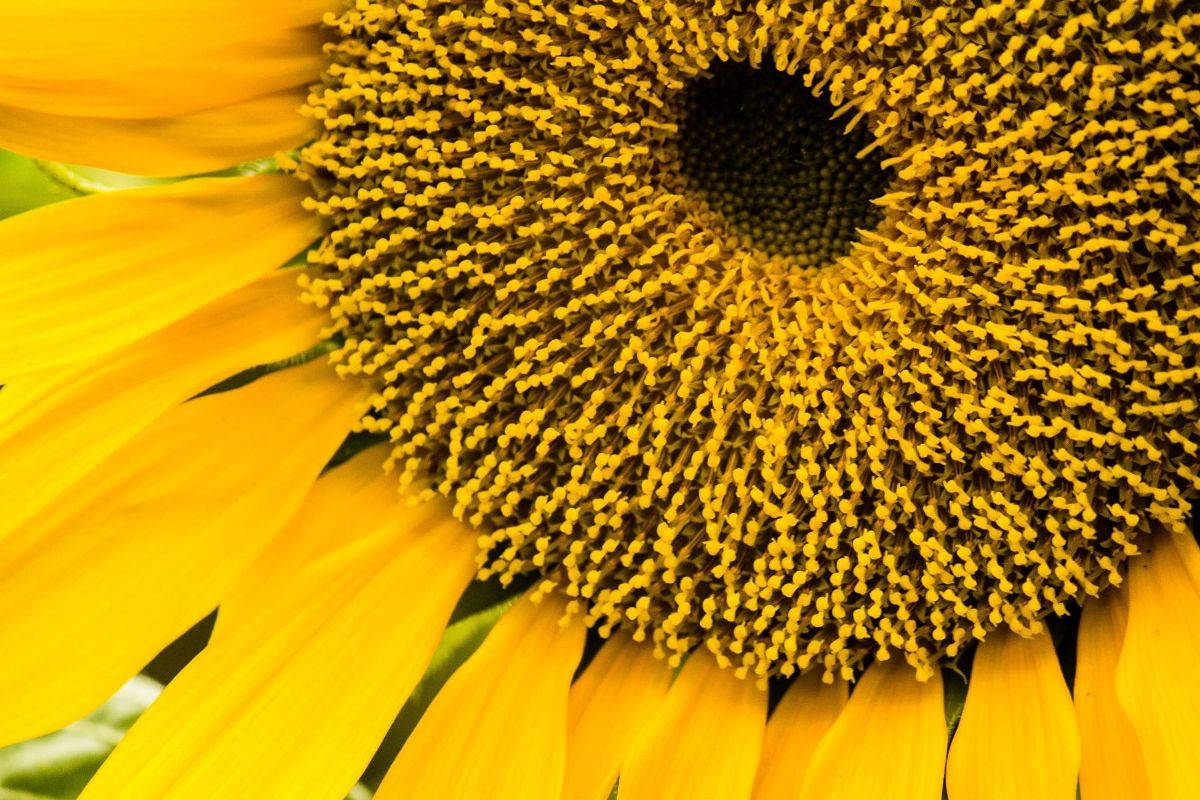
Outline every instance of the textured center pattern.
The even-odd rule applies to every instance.
[[[325,130],[294,166],[314,187],[310,207],[330,222],[304,293],[328,310],[341,342],[337,368],[376,387],[367,428],[391,435],[398,480],[427,482],[479,530],[482,575],[541,574],[538,591],[560,593],[603,634],[622,626],[672,660],[701,645],[744,675],[774,675],[812,668],[849,677],[868,658],[904,657],[923,675],[998,625],[1025,632],[1121,579],[1122,565],[1156,527],[1187,534],[1187,515],[1200,490],[1200,223],[1200,15],[1181,2],[999,0],[991,3],[600,0],[586,4],[544,0],[361,0],[334,21],[329,67],[308,108]],[[854,212],[806,225],[809,191],[777,171],[780,196],[759,207],[744,189],[725,191],[686,154],[696,90],[729,70],[787,73],[832,106],[866,153],[851,163],[835,146],[831,171],[854,169],[863,189],[833,179],[826,209],[874,201],[882,218],[868,231]],[[874,168],[889,171],[889,184],[875,197]],[[711,137],[730,136],[728,118],[708,126]]]
[[[829,103],[813,96],[799,77],[780,72],[767,63],[756,69],[743,62],[716,62],[709,77],[694,82],[687,88],[686,108],[679,135],[680,165],[684,193],[694,192],[727,223],[731,233],[740,234],[746,247],[759,247],[773,255],[790,257],[803,266],[827,264],[848,253],[859,229],[873,229],[882,218],[882,209],[870,202],[885,193],[890,176],[878,166],[878,151],[861,160],[855,155],[869,146],[871,138],[864,125],[843,133],[844,123],[832,118],[837,112]]]

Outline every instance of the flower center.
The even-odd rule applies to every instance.
[[[308,299],[331,310],[338,371],[370,382],[376,391],[365,428],[390,437],[401,482],[431,482],[480,533],[480,573],[508,580],[531,572],[603,634],[622,626],[674,660],[701,646],[744,674],[775,675],[813,668],[849,677],[870,658],[902,657],[924,674],[1000,625],[1026,633],[1115,582],[1150,531],[1167,528],[1188,536],[1187,515],[1200,490],[1200,253],[1198,16],[1143,3],[1017,4],[828,2],[821,4],[632,0],[567,5],[539,0],[361,0],[335,20],[329,65],[308,109],[324,130],[295,168],[314,186],[310,207],[330,222],[305,288]],[[832,132],[819,96],[846,112]]]
[[[723,61],[713,65],[710,76],[692,82],[685,91],[686,100],[678,147],[685,193],[697,195],[750,246],[757,246],[769,254],[791,258],[800,266],[823,265],[847,255],[859,229],[874,229],[882,219],[882,209],[870,202],[883,193],[892,177],[872,157],[856,158],[872,139],[863,124],[845,132],[846,119],[832,120],[836,109],[826,100],[814,96],[799,77],[775,70],[769,63],[755,68],[744,62]]]

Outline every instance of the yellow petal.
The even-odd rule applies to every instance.
[[[855,687],[846,706],[813,755],[800,797],[804,800],[865,800],[870,797],[892,800],[940,800],[947,740],[941,674],[935,671],[929,680],[918,681],[912,668],[898,658],[872,664]]]
[[[661,704],[671,683],[672,670],[662,661],[654,657],[652,648],[633,641],[624,634],[617,633],[604,645],[571,689],[568,709],[566,774],[562,796],[563,800],[607,800],[625,758],[635,738]]]
[[[50,392],[65,382],[81,375],[89,364],[86,362],[66,368],[52,368],[37,372],[25,373],[16,380],[5,384],[0,388],[0,424],[12,419]]]
[[[154,4],[143,0],[112,0],[100,4],[86,0],[0,0],[0,105],[62,115],[113,118],[159,118],[196,112],[315,82],[323,65],[322,35],[316,26],[323,14],[337,6],[328,0],[179,0]]]
[[[328,364],[315,363],[280,371],[240,389],[187,402],[162,416],[27,524],[0,541],[0,695],[5,701],[0,719],[0,742],[11,742],[56,729],[96,707],[164,645],[212,609],[234,580],[298,507],[308,488],[355,420],[361,387],[335,378]]]
[[[818,744],[835,721],[846,703],[848,692],[847,683],[839,680],[831,684],[822,683],[820,672],[813,671],[798,678],[786,692],[772,713],[767,726],[753,796],[754,800],[792,800],[799,796],[809,764]]]
[[[538,605],[522,600],[499,621],[480,647],[449,680],[434,699],[393,764],[376,795],[376,800],[479,800],[483,798],[510,798],[524,800],[558,800],[564,772],[568,688],[582,652],[585,631],[575,619],[564,628],[558,623],[565,609],[560,601],[551,598]]]
[[[693,797],[708,800],[748,800],[751,794],[766,722],[767,696],[749,679],[738,679],[730,669],[722,669],[706,651],[698,651],[688,659],[669,691],[666,700],[638,736],[622,770],[618,788],[618,800],[688,800]]]
[[[1070,693],[1064,679],[1048,632],[1026,638],[1007,630],[995,630],[980,644],[974,659],[964,711],[950,750],[946,771],[946,784],[949,800],[1012,800],[1016,798],[1037,798],[1041,800],[1074,800],[1081,748]]]
[[[255,97],[224,106],[175,117],[132,120],[71,116],[0,106],[0,147],[42,159],[80,164],[139,175],[172,176],[215,171],[303,144],[312,134],[314,123],[297,113],[306,93],[301,88]]]
[[[37,399],[0,420],[0,506],[6,510],[0,521],[0,536],[20,525],[168,409],[241,369],[291,356],[317,343],[323,315],[298,301],[294,271],[277,271],[106,357],[92,367],[42,388]]]
[[[1082,753],[1079,779],[1081,800],[1150,800],[1152,796],[1139,741],[1127,716],[1118,703],[1116,688],[1117,666],[1125,633],[1128,603],[1125,592],[1114,589],[1084,604],[1078,635],[1074,699]]]
[[[203,800],[242,797],[342,800],[360,775],[431,656],[458,597],[474,574],[475,537],[440,503],[409,507],[397,490],[395,478],[384,474],[382,454],[366,453],[320,479],[294,519],[233,589],[235,600],[223,603],[213,641],[168,687],[124,739],[83,793],[82,800]]]
[[[1194,538],[1163,532],[1155,537],[1143,554],[1130,562],[1128,581],[1129,613],[1116,676],[1117,695],[1137,734],[1154,798],[1193,798],[1200,779],[1200,684],[1196,674],[1200,659],[1200,598],[1194,566],[1200,557]]]
[[[198,179],[159,187],[96,195],[47,206],[0,222],[0,382],[30,372],[94,358],[155,331],[279,266],[310,243],[318,230],[313,218],[299,207],[304,191],[300,183],[279,174],[229,179]]]

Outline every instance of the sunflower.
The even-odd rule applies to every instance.
[[[477,577],[524,593],[434,698],[378,788],[377,798],[554,800],[744,799],[949,799],[1192,798],[1200,789],[1200,551],[1190,527],[1200,482],[1200,14],[1187,0],[1010,0],[957,4],[911,0],[593,0],[173,0],[0,0],[0,145],[36,157],[141,175],[193,177],[55,203],[0,222],[0,744],[35,737],[86,715],[185,629],[218,608],[212,642],[170,683],[88,785],[83,798],[343,798],[420,678],[464,589]]]

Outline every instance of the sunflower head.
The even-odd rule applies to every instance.
[[[793,0],[172,0],[0,0],[0,145],[61,162],[170,178],[50,204],[0,224],[0,746],[37,737],[94,709],[132,674],[186,649],[188,661],[88,783],[81,800],[266,796],[340,800],[367,766],[379,798],[548,799],[712,798],[735,800],[1190,798],[1200,784],[1200,545],[1185,523],[1200,492],[1200,19],[1195,0],[995,1]],[[0,749],[0,785],[15,752]]]
[[[609,2],[565,12],[546,2],[364,2],[340,18],[323,86],[310,97],[309,112],[326,125],[297,168],[313,185],[312,207],[331,222],[306,293],[329,310],[340,336],[339,370],[369,379],[376,391],[367,425],[395,442],[391,460],[406,483],[428,474],[461,517],[480,527],[480,572],[507,580],[531,571],[604,634],[625,627],[674,659],[701,645],[744,673],[785,674],[815,666],[848,677],[866,658],[901,654],[922,673],[997,626],[1030,633],[1078,599],[1121,581],[1121,566],[1155,526],[1180,531],[1199,485],[1196,387],[1200,322],[1195,219],[1198,213],[1194,20],[1127,3],[1046,15],[1008,3],[902,12],[898,1],[868,14],[863,3],[827,3],[819,12],[785,4]]]

